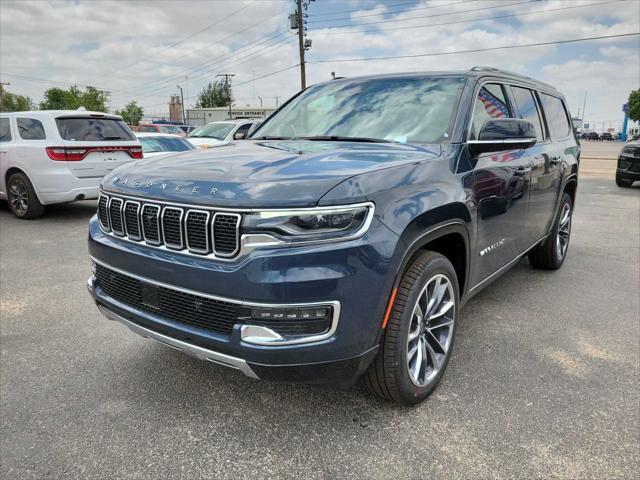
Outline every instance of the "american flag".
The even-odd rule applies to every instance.
[[[479,96],[484,105],[485,110],[490,117],[495,118],[504,118],[508,116],[508,111],[507,107],[504,102],[497,98],[484,88],[480,90]]]

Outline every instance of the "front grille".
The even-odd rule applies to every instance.
[[[217,257],[231,258],[238,254],[240,247],[240,232],[242,216],[236,213],[216,212],[208,209],[188,208],[169,205],[146,203],[128,200],[115,196],[101,194],[98,206],[98,214],[102,229],[107,232],[112,231],[119,236],[123,236],[134,241],[143,241],[154,246],[165,246],[174,250],[203,255],[213,254]]]
[[[163,287],[153,285],[115,271],[102,265],[96,264],[96,276],[99,287],[108,295],[114,299],[130,307],[156,315],[180,323],[226,335],[230,335],[234,325],[242,314],[243,307],[237,304],[216,300]]]

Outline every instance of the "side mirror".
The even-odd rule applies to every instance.
[[[534,125],[530,122],[522,119],[506,118],[501,119],[492,119],[485,122],[478,135],[478,139],[468,141],[467,143],[472,153],[477,154],[491,152],[531,148],[536,142],[536,131]]]
[[[240,140],[245,139],[245,133],[240,132],[236,132],[233,136],[234,140]]]

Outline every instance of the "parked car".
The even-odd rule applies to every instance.
[[[614,139],[613,135],[609,132],[603,132],[600,136],[600,140],[605,141],[614,141]]]
[[[186,136],[186,134],[180,127],[176,125],[166,124],[139,124],[137,131],[142,133],[146,132],[154,133],[152,132],[159,133],[172,134],[182,136]]]
[[[187,137],[190,142],[199,147],[204,148],[216,147],[228,144],[234,140],[241,140],[247,138],[249,130],[256,120],[252,119],[243,119],[241,120],[232,120],[212,122],[197,128],[190,133]]]
[[[187,135],[191,132],[197,128],[196,126],[188,125],[178,125],[179,128]]]
[[[600,140],[600,135],[596,132],[588,132],[586,135],[586,139],[595,141]]]
[[[174,153],[187,151],[196,149],[197,148],[182,136],[160,133],[144,132],[140,132],[136,134],[140,141],[145,158],[165,156]]]
[[[0,114],[0,198],[7,200],[12,211],[18,218],[25,219],[35,218],[43,214],[47,205],[97,198],[101,178],[118,166],[137,158],[142,158],[142,150],[139,142],[120,116],[97,112],[60,110],[56,111],[26,111]]]
[[[97,214],[89,223],[89,247],[94,272],[87,286],[101,313],[143,336],[258,379],[348,385],[360,377],[370,392],[398,403],[413,404],[425,399],[437,386],[450,360],[461,307],[475,294],[527,255],[534,268],[559,269],[568,253],[580,152],[563,95],[551,86],[521,75],[479,66],[467,72],[393,74],[334,80],[303,90],[262,123],[250,141],[232,143],[226,148],[192,152],[150,163],[126,165],[104,178]],[[503,285],[502,297],[509,298],[508,285]]]
[[[640,180],[640,141],[634,141],[624,145],[618,157],[616,175],[616,184],[621,187],[631,187],[634,182]]]

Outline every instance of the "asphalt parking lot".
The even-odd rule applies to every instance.
[[[99,315],[84,285],[90,271],[86,248],[86,223],[96,207],[92,201],[51,208],[43,219],[18,222],[4,206],[0,211],[1,363],[0,475],[4,478],[466,478],[636,478],[640,469],[640,298],[640,188],[619,189],[611,176],[592,174],[581,179],[568,259],[558,272],[535,271],[525,260],[471,301],[463,311],[453,358],[438,391],[416,408],[400,408],[380,401],[357,389],[338,391],[310,386],[271,384],[249,379],[236,372],[195,360],[138,336]]]

